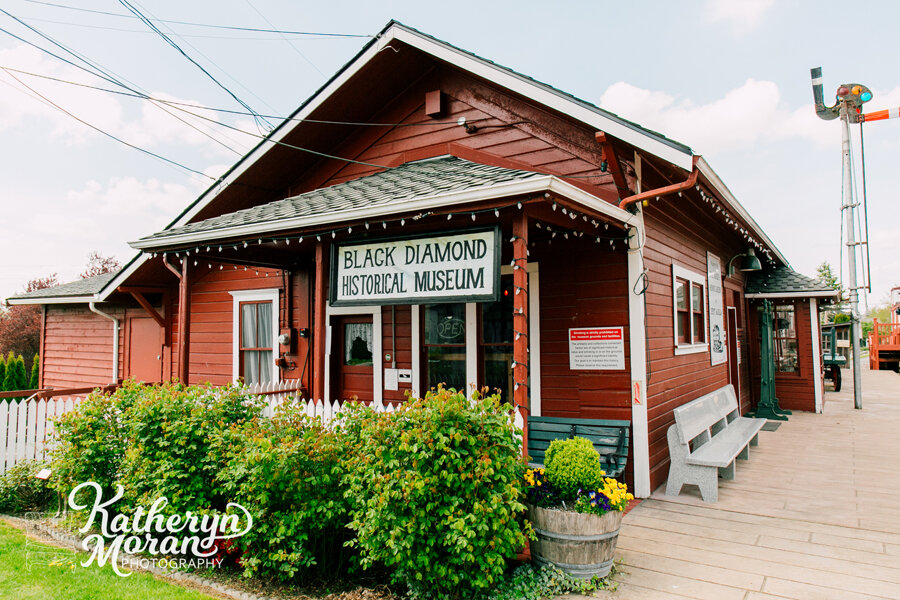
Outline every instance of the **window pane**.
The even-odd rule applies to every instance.
[[[496,302],[482,304],[482,343],[488,344],[497,343],[512,343],[514,335],[513,328],[513,287],[510,282],[504,282],[501,293],[500,300]]]
[[[797,343],[796,339],[775,339],[776,368],[778,372],[796,372],[798,364]]]
[[[259,382],[264,383],[268,383],[273,381],[273,370],[274,366],[273,353],[272,351],[258,351],[259,359]]]
[[[241,304],[241,347],[257,347],[257,325],[256,321],[257,309],[257,304]]]
[[[693,343],[701,343],[705,342],[705,327],[702,313],[693,313]]]
[[[691,304],[693,312],[703,312],[703,287],[695,284],[692,284],[692,302]]]
[[[456,303],[454,304],[445,304],[429,305],[425,307],[424,325],[425,329],[425,344],[465,344],[465,304]]]
[[[466,361],[465,347],[455,347],[427,346],[426,351],[426,356],[428,379],[427,386],[430,388],[442,383],[459,391],[465,391]]]
[[[243,371],[242,375],[245,383],[249,385],[250,384],[258,383],[260,381],[259,364],[259,356],[260,352],[256,351],[245,351],[242,353],[243,367]]]
[[[484,346],[483,351],[483,361],[484,383],[489,389],[492,394],[496,389],[500,389],[501,399],[508,402],[512,402],[512,368],[513,352],[511,346]]]
[[[688,342],[689,314],[686,312],[679,312],[677,320],[678,340],[681,342]]]
[[[366,365],[371,366],[373,363],[373,327],[372,323],[346,323],[344,333],[344,365]]]
[[[794,307],[791,305],[782,305],[776,307],[775,314],[775,336],[780,338],[783,337],[789,337],[796,338],[796,333],[794,323]]]
[[[676,307],[680,310],[687,310],[686,291],[686,282],[680,280],[676,280]]]
[[[271,302],[255,304],[257,308],[258,328],[256,347],[272,348],[272,319],[273,307]]]

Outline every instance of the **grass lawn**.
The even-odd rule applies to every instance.
[[[43,562],[53,562],[54,554],[57,562],[68,561],[60,565],[32,564],[30,570],[26,562],[26,535],[21,531],[0,521],[0,598],[23,600],[212,600],[212,596],[163,582],[146,573],[136,572],[125,578],[116,575],[109,564],[100,569],[94,564],[86,568],[77,564],[89,555],[82,553],[73,558],[72,552],[29,540],[27,546],[28,556],[44,556]]]

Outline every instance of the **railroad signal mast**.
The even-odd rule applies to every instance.
[[[842,153],[843,175],[842,208],[847,241],[850,312],[854,405],[856,409],[862,409],[862,389],[861,380],[859,290],[867,287],[858,285],[857,272],[857,252],[859,247],[868,243],[868,234],[864,241],[857,241],[856,237],[859,202],[854,198],[852,183],[853,176],[850,149],[850,123],[861,123],[867,119],[862,113],[862,105],[872,99],[872,90],[861,84],[853,83],[840,85],[836,92],[836,104],[826,107],[824,103],[821,66],[811,69],[812,83],[816,113],[822,120],[832,120],[839,117],[842,123]],[[886,114],[877,118],[889,118]]]

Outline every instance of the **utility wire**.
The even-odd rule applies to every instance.
[[[62,57],[0,27],[0,32],[6,33],[11,36],[68,64],[138,95],[142,95],[153,103],[161,110],[199,132],[206,137],[239,155],[241,154],[226,144],[212,137],[209,132],[202,130],[173,113],[164,106],[150,98],[147,94],[136,89],[134,84],[125,80],[89,58],[75,51],[5,10],[0,8],[1,12],[44,39],[85,64],[87,67],[78,64]],[[234,140],[229,140],[234,144]]]
[[[218,181],[218,179],[198,170],[194,169],[176,161],[131,143],[88,122],[75,115],[51,100],[33,88],[28,85],[9,71],[4,68],[0,67],[4,72],[41,99],[46,103],[79,122],[103,135],[131,148],[169,164],[175,166],[213,181]]]
[[[312,36],[332,38],[373,38],[373,35],[298,31],[231,26],[162,19],[156,19],[162,23],[208,28],[262,33],[281,34],[304,36]],[[133,15],[97,10],[38,0],[23,0],[29,3],[60,8],[87,13],[98,14],[120,18],[134,19],[139,18]]]
[[[323,72],[304,54],[282,33],[277,34],[304,60],[318,72],[323,78],[327,79],[327,75]],[[274,26],[256,6],[249,0],[245,0],[246,4],[256,12],[268,25],[274,29]]]
[[[231,96],[236,101],[248,111],[254,115],[254,119],[260,119],[270,127],[274,127],[267,120],[263,119],[246,103],[242,100],[227,87],[223,84],[206,69],[190,56],[176,43],[167,35],[162,31],[148,18],[139,10],[127,0],[119,0],[121,4],[129,10],[150,28],[154,31],[167,43],[178,52],[186,59],[193,64],[218,86]]]

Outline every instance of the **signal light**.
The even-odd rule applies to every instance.
[[[872,95],[870,92],[866,91],[860,95],[861,102],[867,102],[871,100],[872,99]]]

